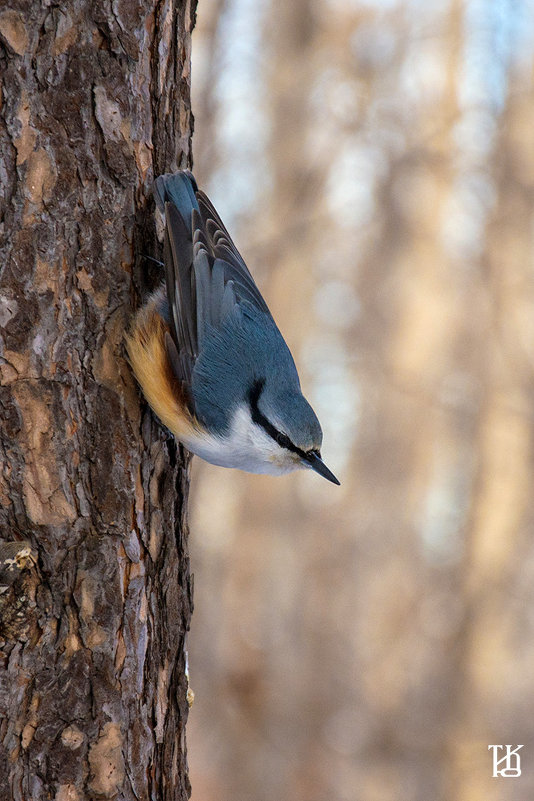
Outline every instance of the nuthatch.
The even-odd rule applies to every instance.
[[[127,344],[130,363],[147,400],[160,420],[188,450],[211,463],[257,473],[281,474],[300,468],[311,468],[333,483],[340,483],[321,460],[322,431],[317,417],[302,393],[294,360],[249,271],[208,197],[199,188],[189,170],[161,176],[155,181],[155,202],[165,216],[164,262],[166,282],[137,313]]]

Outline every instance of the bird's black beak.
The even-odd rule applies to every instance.
[[[340,482],[324,463],[319,455],[315,453],[306,453],[306,461],[313,470],[329,481],[340,486]]]

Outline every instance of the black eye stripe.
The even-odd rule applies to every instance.
[[[291,448],[292,444],[290,440],[287,436],[280,432],[278,432],[276,436],[276,440],[281,447]]]
[[[308,453],[294,445],[286,434],[277,430],[261,412],[258,407],[258,402],[265,383],[265,379],[259,379],[249,388],[248,397],[251,411],[251,415],[253,422],[262,427],[266,433],[282,447],[297,454],[306,461],[312,456],[321,456],[317,450],[313,450]]]

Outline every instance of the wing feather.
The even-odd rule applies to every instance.
[[[156,204],[164,211],[166,223],[164,253],[170,335],[164,341],[172,370],[192,401],[192,378],[196,361],[205,346],[207,336],[223,326],[229,315],[242,303],[249,303],[270,317],[268,308],[245,263],[211,202],[203,192],[199,191],[192,175],[187,171],[159,177],[155,183]]]
[[[202,224],[203,235],[207,238],[207,244],[211,253],[215,259],[221,259],[234,268],[233,279],[236,284],[236,296],[240,295],[238,285],[242,284],[248,288],[250,301],[264,312],[269,314],[269,310],[244,261],[213,205],[206,195],[200,189],[196,194]]]

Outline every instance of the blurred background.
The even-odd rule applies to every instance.
[[[325,461],[343,482],[339,488],[306,471],[279,478],[246,475],[193,461],[191,545],[196,610],[189,640],[191,681],[196,697],[187,728],[194,801],[531,801],[534,797],[534,403],[534,5],[527,0],[200,0],[193,49],[195,175],[211,196],[257,280],[296,358],[305,392],[323,424]],[[521,778],[493,778],[489,744],[523,744]]]

